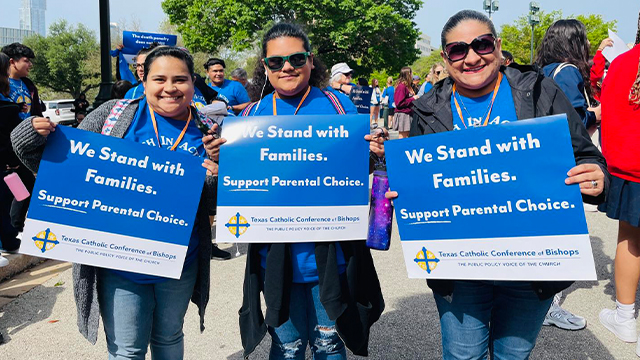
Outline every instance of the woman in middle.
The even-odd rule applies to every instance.
[[[370,326],[378,319],[384,308],[384,304],[378,279],[370,252],[364,240],[343,242],[250,244],[245,272],[243,305],[239,312],[241,335],[245,357],[252,353],[268,330],[272,339],[270,359],[304,359],[308,343],[316,359],[346,360],[346,347],[358,355],[367,355]],[[295,25],[280,23],[268,30],[263,39],[261,59],[254,74],[254,84],[268,94],[260,102],[251,104],[243,111],[242,116],[357,114],[356,107],[343,95],[320,91],[326,81],[326,68],[311,52],[309,40],[305,33]],[[260,294],[262,290],[266,304],[266,316],[262,314]]]

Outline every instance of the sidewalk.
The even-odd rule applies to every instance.
[[[74,303],[70,269],[57,268],[47,273],[52,276],[48,281],[0,308],[0,331],[7,342],[0,346],[0,360],[78,359],[103,359],[107,357],[104,333],[100,329],[97,343],[94,347],[79,334],[76,323],[76,308]],[[634,344],[623,343],[599,324],[598,315],[601,308],[614,308],[613,261],[616,245],[617,223],[600,213],[586,213],[599,281],[576,283],[566,291],[563,307],[586,318],[589,324],[585,330],[572,332],[550,327],[543,327],[531,359],[555,359],[637,360]],[[441,350],[438,315],[432,295],[424,281],[408,279],[397,232],[394,230],[391,248],[388,252],[372,251],[386,303],[386,309],[381,318],[372,328],[369,359],[350,355],[349,359],[391,360],[396,359],[427,360],[441,358]],[[210,299],[205,320],[206,332],[200,333],[196,306],[190,305],[185,321],[185,359],[242,360],[242,352],[238,323],[238,310],[240,306],[247,246],[240,245],[241,256],[227,261],[212,261]],[[268,334],[249,359],[268,359],[269,340]],[[221,244],[221,248],[235,254],[235,245]],[[24,274],[25,278],[33,278],[35,270]],[[3,282],[0,286],[0,294],[5,291]]]

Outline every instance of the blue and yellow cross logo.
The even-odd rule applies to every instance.
[[[250,225],[244,217],[237,213],[236,215],[230,218],[228,223],[224,225],[228,228],[228,229],[237,239],[240,235],[244,234]]]
[[[429,274],[436,268],[439,261],[440,261],[433,253],[428,251],[424,246],[421,251],[417,254],[414,260],[418,266]]]
[[[49,250],[53,249],[59,243],[55,234],[51,232],[48,227],[45,231],[41,231],[34,237],[32,239],[35,243],[36,247],[41,250],[42,254]]]

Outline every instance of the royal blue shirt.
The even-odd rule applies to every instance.
[[[382,96],[383,99],[388,96],[388,108],[390,109],[394,109],[395,107],[395,99],[394,101],[395,88],[392,86],[388,86],[388,87],[384,89]]]
[[[146,97],[139,102],[139,107],[131,124],[123,138],[127,140],[152,146],[158,147],[158,142],[152,122],[147,104]],[[185,121],[177,120],[161,116],[156,111],[155,116],[158,126],[158,134],[161,143],[161,147],[167,149],[171,148],[182,131],[185,125]],[[202,139],[202,134],[192,119],[186,132],[182,140],[177,147],[175,151],[185,152],[195,156],[206,158],[206,153]],[[111,270],[121,276],[134,282],[146,284],[166,281],[167,279],[162,277],[118,270]],[[198,252],[199,237],[198,236],[198,226],[194,225],[191,235],[183,268],[187,267],[196,260]]]
[[[456,108],[453,95],[451,98],[451,105],[453,116],[453,122],[454,130],[463,130],[467,128],[483,126],[489,111],[489,107],[493,96],[493,91],[488,94],[474,98],[465,97],[456,92],[455,96],[458,101],[465,123],[463,123]],[[517,120],[517,116],[513,99],[511,88],[507,78],[503,76],[501,84],[493,106],[489,120],[488,125],[494,125]]]
[[[429,92],[433,87],[433,86],[430,82],[426,81],[425,82],[421,87],[418,93],[418,96],[421,96]]]
[[[31,109],[32,99],[31,94],[28,89],[26,85],[22,80],[18,79],[18,80],[10,78],[10,87],[9,98],[13,102],[19,104],[25,103],[27,107],[27,112],[20,111],[19,115],[23,120],[31,116]]]
[[[291,246],[293,274],[293,283],[307,283],[319,281],[315,255],[315,243],[292,243]],[[323,92],[318,88],[312,87],[311,91],[298,111],[298,115],[319,115],[323,114],[332,115],[338,114],[331,102]],[[276,103],[278,115],[293,115],[303,96],[291,99],[276,99]],[[264,97],[258,107],[250,112],[250,115],[261,116],[273,116],[273,93]],[[347,114],[357,114],[357,109],[345,94],[335,93]],[[340,273],[343,273],[346,269],[346,263],[339,242],[336,242],[336,249],[337,261]],[[268,244],[260,250],[262,268],[266,268],[266,258],[268,251]]]
[[[229,106],[233,106],[250,102],[250,99],[246,90],[243,85],[239,82],[232,80],[225,79],[220,87],[210,84],[211,87],[218,92],[218,97],[226,102]]]

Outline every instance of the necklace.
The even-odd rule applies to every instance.
[[[311,86],[309,86],[306,91],[296,109],[294,113],[294,115],[296,115],[309,94],[311,89]],[[276,98],[279,98],[278,93],[274,91],[273,100],[273,116],[277,116]]]
[[[493,95],[492,99],[489,106],[489,110],[487,114],[486,118],[482,126],[486,126],[488,124],[492,109],[494,103],[501,83],[502,77],[503,76],[501,72],[499,72],[498,79],[494,88]],[[466,130],[467,127],[457,98],[455,95],[456,93],[456,84],[453,85],[452,93],[454,100],[455,105],[459,116]]]
[[[455,94],[453,95],[455,96],[457,95],[458,100],[459,100],[462,107],[467,114],[469,118],[474,118],[472,114],[470,112],[466,107],[462,99],[462,94],[461,96],[459,93]],[[492,105],[492,103],[489,103],[486,110],[483,112],[481,117],[479,118],[481,119],[485,117],[485,113],[486,115],[490,109]],[[464,125],[464,120],[463,123]]]

